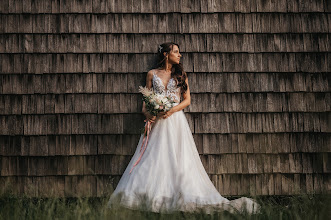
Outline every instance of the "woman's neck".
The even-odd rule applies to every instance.
[[[167,72],[171,72],[172,68],[172,64],[171,64],[167,62],[166,62],[164,67],[161,68]]]

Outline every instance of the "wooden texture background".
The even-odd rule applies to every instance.
[[[184,67],[188,74],[191,91],[192,102],[185,112],[204,166],[214,184],[223,196],[249,195],[290,195],[303,192],[318,193],[331,191],[331,139],[330,135],[331,107],[331,47],[331,2],[327,0],[276,0],[225,0],[191,1],[169,0],[165,1],[125,0],[0,0],[0,163],[1,169],[0,188],[3,193],[8,186],[15,194],[33,196],[108,196],[116,185],[133,154],[139,139],[139,130],[143,125],[143,116],[141,112],[141,97],[138,93],[138,85],[145,85],[145,76],[151,65],[159,44],[169,41],[179,42]]]

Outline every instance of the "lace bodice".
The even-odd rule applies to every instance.
[[[160,77],[158,77],[154,70],[153,75],[153,77],[152,84],[155,92],[165,95],[166,95],[172,99],[174,101],[178,103],[180,102],[180,90],[181,88],[176,86],[176,80],[173,78],[170,79],[166,87],[166,89]]]

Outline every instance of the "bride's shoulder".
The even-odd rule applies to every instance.
[[[147,77],[152,77],[156,72],[157,74],[157,69],[152,69],[147,72]]]
[[[148,81],[152,81],[153,77],[154,74],[156,70],[154,69],[152,69],[147,72],[147,76],[146,77]]]

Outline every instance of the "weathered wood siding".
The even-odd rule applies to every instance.
[[[114,0],[0,0],[0,163],[1,169],[0,190],[10,185],[15,193],[33,196],[100,196],[109,195],[112,186],[116,186],[136,147],[144,117],[141,113],[141,97],[138,93],[138,85],[145,85],[145,75],[150,68],[158,45],[168,40],[180,43],[185,68],[188,73],[192,96],[192,103],[185,111],[203,163],[212,181],[222,195],[289,195],[301,192],[322,192],[331,190],[331,140],[330,133],[331,113],[331,52],[331,3],[327,0],[306,1],[302,0],[237,0],[180,1]]]

